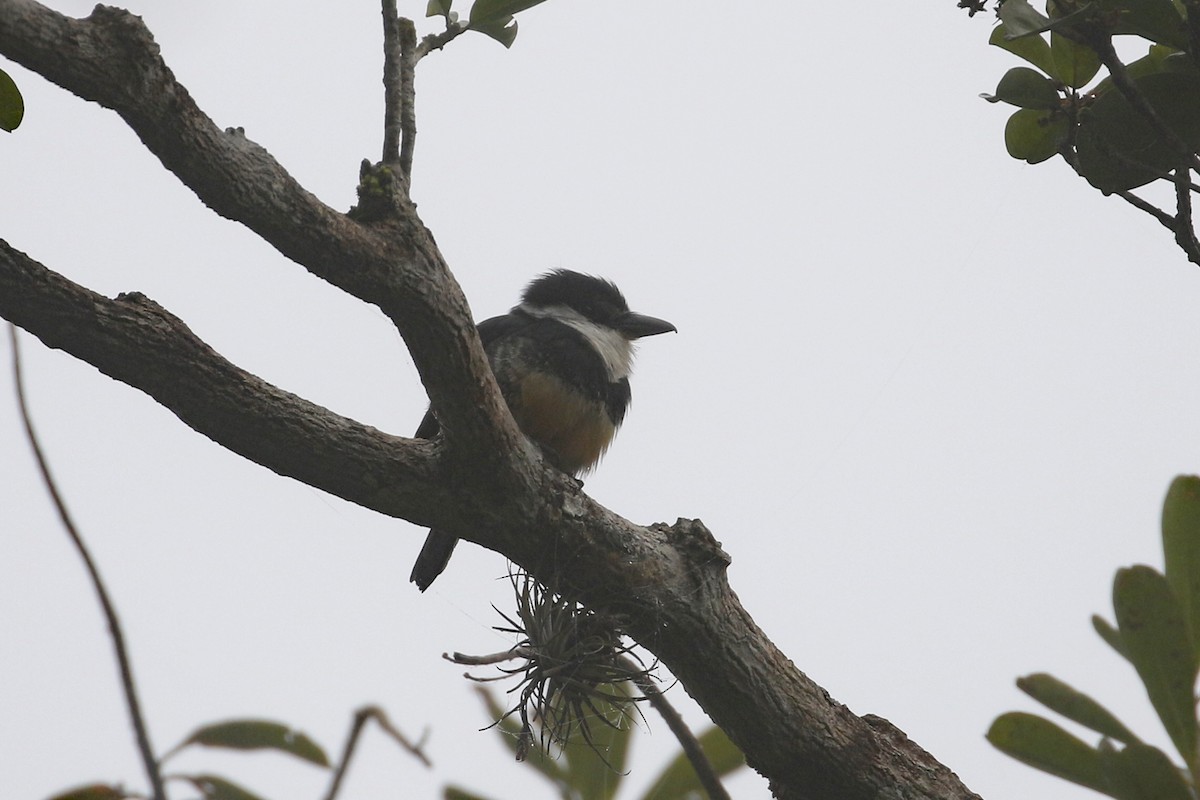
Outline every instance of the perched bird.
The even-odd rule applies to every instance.
[[[499,387],[519,428],[538,446],[552,465],[575,476],[593,468],[607,449],[626,414],[631,398],[629,380],[634,353],[634,340],[677,330],[670,322],[630,311],[625,298],[611,281],[567,270],[557,270],[536,278],[526,288],[519,304],[506,315],[490,318],[477,327]],[[458,540],[450,534],[431,529],[409,577],[423,592],[445,568]],[[418,438],[434,439],[440,427],[432,408],[415,431]]]

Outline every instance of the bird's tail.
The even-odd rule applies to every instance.
[[[438,576],[444,571],[458,541],[456,537],[446,533],[431,529],[427,537],[415,563],[410,576],[410,581],[416,584],[423,593]]]

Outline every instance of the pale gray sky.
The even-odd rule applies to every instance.
[[[1015,676],[1045,669],[1093,694],[1152,741],[1164,741],[1133,672],[1090,632],[1089,614],[1107,614],[1112,572],[1131,562],[1161,563],[1157,515],[1170,478],[1200,468],[1200,275],[1151,219],[1089,189],[1060,162],[1029,168],[1003,152],[1004,109],[978,100],[1016,60],[985,44],[991,24],[939,2],[876,4],[869,11],[836,3],[550,2],[524,14],[513,50],[470,35],[420,64],[414,196],[480,319],[507,310],[530,276],[560,266],[614,278],[636,309],[672,320],[680,333],[642,344],[627,425],[587,488],[598,500],[638,523],[701,517],[733,557],[729,578],[748,610],[798,666],[856,712],[886,716],[987,799],[1066,800],[1096,796],[1016,764],[982,738],[997,713],[1034,707],[1012,686]],[[506,797],[551,795],[497,744],[468,685],[440,653],[499,651],[509,642],[491,630],[508,599],[502,557],[466,546],[426,596],[406,582],[424,533],[271,474],[195,434],[147,397],[25,337],[30,401],[50,459],[122,612],[155,744],[164,751],[201,722],[260,715],[294,723],[337,752],[356,706],[378,702],[414,737],[429,728],[430,772],[371,732],[343,797],[431,797],[448,780]],[[28,98],[25,125],[0,141],[0,237],[71,278],[108,295],[137,289],[166,306],[232,361],[291,391],[391,433],[412,432],[426,398],[396,334],[382,315],[309,276],[239,226],[215,217],[155,161],[119,119],[2,60]],[[10,797],[37,798],[84,781],[142,781],[104,627],[90,589],[38,481],[10,400],[0,400],[0,772]],[[327,204],[350,207],[360,159],[378,159],[382,128],[378,3],[133,2],[155,34],[170,67],[220,126],[241,126]],[[318,797],[327,776],[278,757],[195,754],[175,767],[224,773],[271,797]],[[677,745],[654,718],[636,745],[629,789],[644,787]],[[748,772],[730,783],[736,798],[767,798],[766,782]],[[670,694],[696,723],[704,718],[678,686]],[[0,352],[0,387],[11,388],[8,352]],[[426,3],[401,0],[400,13],[419,17]],[[55,7],[86,15],[91,3],[61,1]]]

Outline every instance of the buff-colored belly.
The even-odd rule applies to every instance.
[[[519,394],[513,416],[525,434],[547,450],[547,456],[561,469],[574,473],[586,472],[599,460],[613,439],[616,429],[601,403],[583,398],[555,378],[544,373],[534,373],[521,381],[517,390]]]

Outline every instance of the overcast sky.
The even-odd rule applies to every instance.
[[[1096,796],[1004,758],[982,736],[996,714],[1035,707],[1012,686],[1016,676],[1044,669],[1092,694],[1153,742],[1165,742],[1133,671],[1090,631],[1091,613],[1111,614],[1111,575],[1123,564],[1161,562],[1157,517],[1171,477],[1200,469],[1200,277],[1154,220],[1078,181],[1060,161],[1031,168],[1004,153],[1005,110],[979,100],[1016,59],[986,44],[991,22],[955,9],[953,0],[918,3],[551,2],[525,13],[512,51],[472,34],[420,64],[414,198],[480,319],[505,311],[535,273],[566,267],[615,279],[635,309],[674,321],[680,334],[644,341],[633,380],[634,406],[610,454],[586,485],[596,499],[639,524],[699,516],[733,557],[729,580],[757,621],[798,666],[854,711],[885,716],[988,799],[1067,800]],[[23,338],[34,418],[63,490],[110,586],[125,624],[154,742],[163,751],[200,723],[245,715],[288,720],[338,752],[355,707],[378,702],[408,734],[429,730],[430,771],[370,732],[343,797],[432,797],[449,780],[505,797],[552,797],[497,742],[470,688],[442,651],[494,652],[511,642],[491,629],[509,602],[502,557],[467,545],[425,596],[406,581],[425,532],[267,472],[199,436],[145,396],[28,337]],[[24,125],[0,140],[0,238],[105,295],[141,290],[234,362],[286,389],[392,434],[414,431],[427,400],[399,338],[383,315],[312,277],[239,226],[214,216],[149,154],[118,118],[1,59],[28,99]],[[144,785],[93,594],[40,486],[11,401],[10,355],[0,354],[0,764],[8,796],[33,799],[93,779]],[[351,206],[361,158],[378,159],[381,139],[380,28],[378,3],[255,2],[135,2],[176,75],[219,126],[241,126],[327,204]],[[328,776],[277,756],[181,756],[174,769],[221,772],[270,797],[319,797]],[[635,745],[629,790],[644,787],[678,745],[654,717]],[[735,798],[768,798],[766,782],[748,771],[729,784]],[[698,725],[704,718],[678,685],[669,694]],[[401,0],[400,13],[420,17],[424,0]],[[59,1],[64,13],[87,14],[91,3]]]

